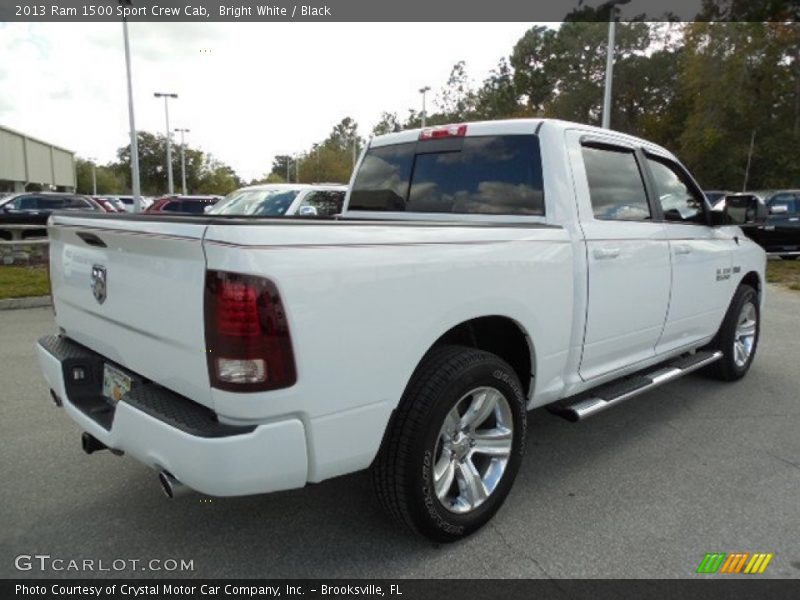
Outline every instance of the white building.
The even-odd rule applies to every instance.
[[[26,184],[40,184],[44,190],[54,186],[57,191],[75,191],[76,181],[74,152],[53,145],[0,125],[0,192],[8,191],[17,192],[25,191]]]

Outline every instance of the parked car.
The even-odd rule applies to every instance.
[[[92,212],[105,212],[100,204],[89,197],[77,194],[52,192],[26,192],[10,195],[0,200],[0,238],[9,239],[13,237],[8,230],[2,230],[3,224],[36,225],[41,225],[42,229],[31,230],[22,232],[21,237],[41,237],[46,235],[46,223],[53,211],[60,210]]]
[[[103,197],[108,200],[116,206],[122,212],[134,212],[134,196],[126,196],[112,195]],[[140,196],[141,210],[144,211],[152,204],[153,200],[152,198],[145,196]]]
[[[201,195],[176,195],[172,196],[167,196],[156,199],[146,210],[147,213],[158,213],[162,212],[192,214],[201,214],[221,200],[221,196]]]
[[[786,260],[794,260],[800,257],[800,190],[782,190],[771,192],[765,195],[763,199],[767,214],[765,222],[743,228],[746,234],[760,245],[771,255],[777,255]]]
[[[116,213],[124,211],[107,198],[103,197],[93,196],[92,199],[102,207],[105,212]]]
[[[337,184],[266,184],[242,188],[231,193],[207,213],[215,215],[248,216],[265,216],[269,217],[288,216],[315,216],[328,217],[341,213],[347,189],[347,185]]]
[[[168,496],[190,489],[214,496],[235,496],[285,490],[370,467],[377,492],[391,516],[415,531],[441,542],[458,540],[486,524],[508,496],[526,447],[527,411],[543,405],[572,421],[584,419],[700,368],[727,382],[746,376],[756,353],[765,285],[765,252],[730,221],[746,224],[754,199],[739,198],[721,214],[712,212],[695,180],[668,150],[646,141],[610,130],[552,120],[521,119],[410,130],[372,138],[354,175],[340,219],[181,217],[159,214],[146,224],[155,233],[142,242],[143,220],[128,215],[54,216],[49,262],[58,334],[39,339],[37,356],[53,398],[82,429],[85,452],[112,449],[154,467]],[[86,471],[88,498],[95,472]]]

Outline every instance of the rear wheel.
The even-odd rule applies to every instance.
[[[415,372],[389,429],[373,469],[373,481],[378,495],[388,512],[396,519],[417,532],[438,542],[455,541],[477,530],[487,522],[501,506],[511,487],[524,452],[526,422],[525,401],[517,376],[510,366],[497,356],[483,351],[457,346],[441,346],[430,351]]]
[[[751,287],[747,285],[740,285],[736,291],[712,347],[723,352],[723,357],[709,367],[709,373],[722,380],[733,381],[742,378],[750,368],[756,352],[760,331],[760,312],[757,292]]]

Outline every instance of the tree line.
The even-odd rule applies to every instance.
[[[626,22],[617,24],[611,128],[656,142],[678,155],[706,189],[742,189],[749,158],[748,189],[800,187],[800,163],[795,156],[800,145],[800,25],[794,20],[777,21],[772,14],[747,15],[753,5],[736,0],[721,14],[718,3],[708,3],[707,18],[741,18],[740,22]],[[473,81],[463,60],[454,65],[447,80],[434,92],[432,106],[425,118],[428,125],[509,118],[548,117],[595,125],[601,123],[608,31],[607,13],[585,9],[556,28],[533,26],[512,47],[483,81]],[[250,182],[348,182],[355,155],[365,144],[365,137],[421,126],[421,113],[410,107],[405,114],[386,111],[366,136],[360,133],[358,123],[348,115],[335,125],[327,137],[294,156],[278,155],[263,176]],[[198,151],[187,148],[187,178],[194,193],[223,193],[242,183],[231,168]],[[142,190],[164,190],[163,137],[140,133]],[[124,186],[130,149],[120,148],[118,164],[108,166],[109,175]],[[174,172],[179,182],[180,164],[176,151]]]

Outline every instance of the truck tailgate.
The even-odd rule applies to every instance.
[[[155,218],[151,220],[104,219],[54,216],[49,228],[52,289],[57,323],[67,336],[124,367],[197,402],[213,408],[207,373],[203,321],[203,299],[205,263],[202,241],[206,226],[203,222],[160,222]]]

